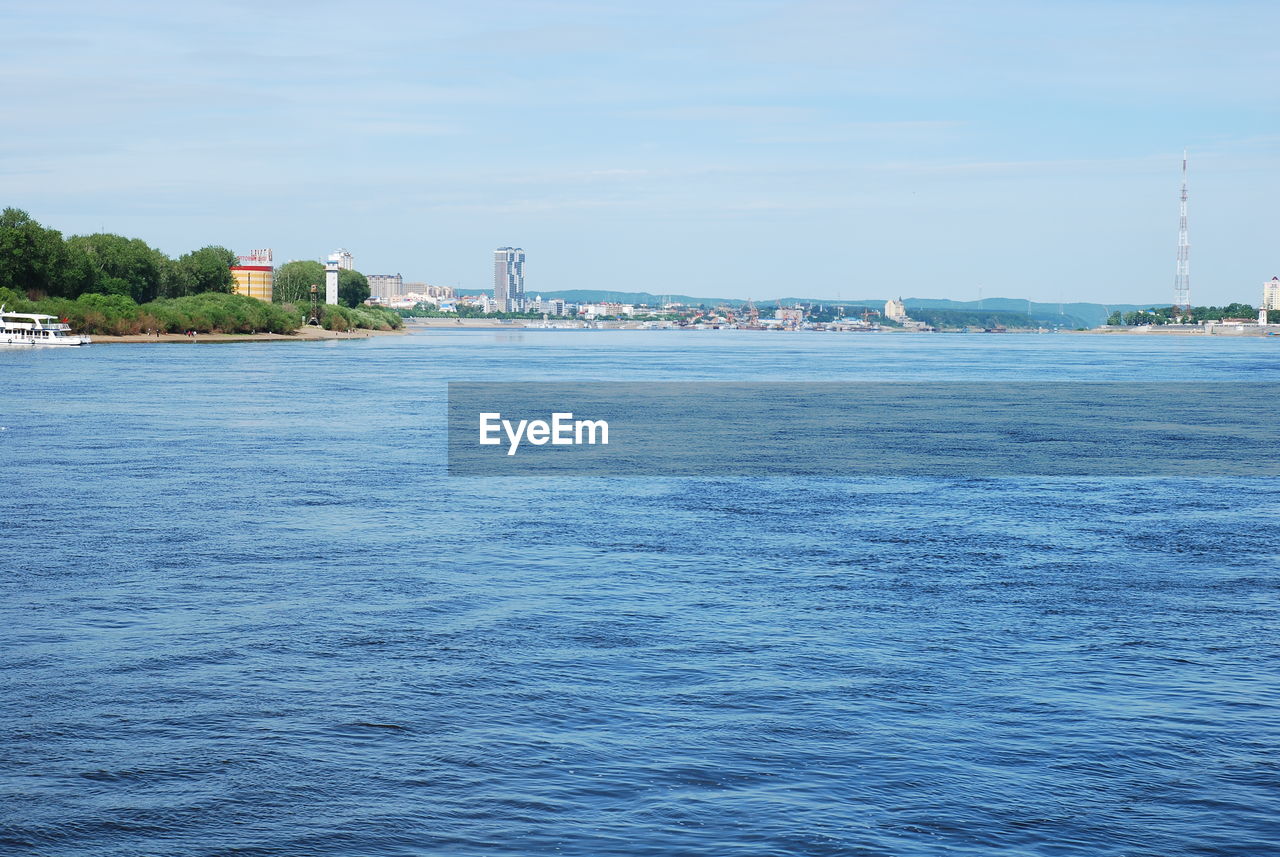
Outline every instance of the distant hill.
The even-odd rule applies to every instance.
[[[1051,326],[1094,327],[1104,324],[1108,316],[1115,311],[1127,312],[1168,305],[1159,303],[1137,304],[1102,304],[1085,302],[1055,303],[1029,301],[1025,299],[992,297],[979,301],[960,301],[926,298],[903,298],[908,314],[914,310],[946,310],[961,313],[950,318],[975,318],[990,317],[992,313],[1016,313],[1030,318],[1035,324]],[[674,302],[695,306],[701,305],[738,307],[746,303],[745,299],[708,297],[673,294],[658,295],[645,292],[623,292],[599,290],[560,290],[538,292],[543,298],[557,298],[573,303],[615,302],[633,304],[656,304]],[[801,304],[808,305],[882,308],[887,298],[849,300],[793,297],[779,298],[753,301],[759,307]],[[920,313],[919,321],[941,320],[946,316]],[[492,294],[491,290],[462,289],[459,294]]]

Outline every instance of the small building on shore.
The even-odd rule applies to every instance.
[[[884,310],[884,316],[888,319],[895,322],[901,323],[907,320],[908,318],[904,303],[901,298],[887,300]]]
[[[273,300],[273,276],[272,249],[257,249],[246,255],[237,257],[237,264],[230,267],[234,283],[233,292],[269,302]]]
[[[636,314],[635,305],[613,302],[580,304],[577,309],[577,315],[590,319],[602,316],[608,316],[619,318]]]

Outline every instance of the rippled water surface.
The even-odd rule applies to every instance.
[[[702,380],[713,396],[716,380],[1140,380],[1178,391],[1179,381],[1257,381],[1259,395],[1275,396],[1280,343],[1264,339],[1056,336],[839,336],[814,334],[446,331],[332,344],[138,345],[0,353],[0,854],[38,855],[1263,855],[1280,853],[1279,486],[1267,479],[717,478],[718,458],[687,479],[452,479],[443,475],[446,380]]]

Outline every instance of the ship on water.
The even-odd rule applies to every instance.
[[[90,336],[71,334],[69,324],[55,316],[42,314],[9,312],[0,304],[0,345],[19,346],[75,346],[91,344]]]

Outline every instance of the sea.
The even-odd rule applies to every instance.
[[[0,351],[0,853],[46,857],[536,855],[693,857],[991,855],[1280,855],[1280,484],[1266,477],[982,477],[872,475],[722,476],[729,447],[683,476],[464,477],[446,474],[445,392],[448,381],[665,381],[722,382],[1123,381],[1167,390],[1171,400],[1206,382],[1274,399],[1280,377],[1280,338],[1055,335],[899,335],[708,331],[573,331],[444,330],[321,343],[138,344]],[[1150,448],[1153,461],[1179,457],[1175,443]]]

